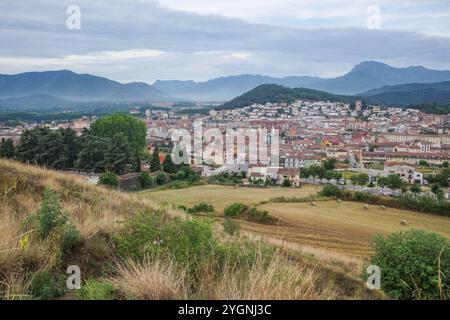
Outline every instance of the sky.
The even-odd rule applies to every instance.
[[[307,75],[326,77],[335,77],[350,71],[354,65],[367,60],[376,60],[400,67],[418,65],[436,69],[450,69],[450,0],[220,0],[34,0],[4,1],[0,1],[0,74],[12,74],[24,72],[67,69],[80,73],[90,73],[122,82],[140,81],[150,83],[158,79],[167,80],[171,79],[202,81],[217,77],[241,74],[259,74],[275,76]]]

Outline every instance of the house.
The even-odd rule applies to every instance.
[[[285,180],[289,180],[292,184],[293,186],[297,186],[297,188],[300,184],[300,171],[299,169],[291,168],[279,168],[278,173],[279,181],[281,181],[281,183]]]
[[[386,163],[384,169],[384,174],[387,175],[391,174],[395,174],[399,175],[402,179],[402,180],[412,184],[416,183],[422,185],[423,183],[423,174],[419,172],[415,171],[414,167],[402,164],[394,163]]]

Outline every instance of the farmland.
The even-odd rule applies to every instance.
[[[262,210],[266,210],[273,216],[280,220],[279,225],[265,225],[243,221],[241,225],[243,232],[259,236],[274,242],[282,242],[288,245],[324,258],[335,258],[360,262],[371,254],[371,242],[374,235],[379,234],[387,234],[398,231],[413,229],[422,229],[439,233],[450,238],[450,218],[390,208],[384,209],[379,206],[370,205],[365,209],[364,204],[354,202],[318,201],[314,207],[309,203],[280,203],[270,202],[271,198],[282,196],[289,197],[305,197],[315,194],[318,190],[309,185],[299,189],[265,188],[261,189],[249,188],[234,189],[233,187],[209,185],[179,190],[168,190],[140,193],[141,197],[154,199],[159,202],[190,206],[200,202],[207,202],[213,204],[218,214],[222,214],[225,207],[234,202],[240,202],[250,205],[255,205]],[[407,222],[406,226],[400,224],[403,219]]]

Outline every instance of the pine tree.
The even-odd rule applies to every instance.
[[[150,161],[150,172],[155,172],[161,170],[160,160],[159,155],[159,151],[157,146],[155,145],[154,151],[152,154]]]
[[[105,155],[106,169],[120,175],[124,173],[127,165],[130,164],[131,150],[125,135],[122,133],[118,133],[112,138],[108,149]]]
[[[163,165],[163,171],[167,173],[172,174],[177,172],[177,169],[171,158],[170,154],[167,154],[164,160]]]
[[[15,149],[13,141],[10,139],[6,140],[3,138],[0,145],[0,157],[8,158],[13,158],[15,153]]]

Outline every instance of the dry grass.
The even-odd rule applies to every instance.
[[[260,209],[269,211],[271,215],[281,220],[282,224],[278,227],[243,223],[243,229],[274,237],[281,237],[286,241],[327,250],[333,253],[338,253],[361,259],[368,257],[372,252],[371,243],[374,235],[385,234],[413,229],[420,229],[438,233],[450,239],[450,218],[428,214],[390,208],[384,211],[380,206],[369,205],[367,211],[362,203],[344,201],[340,204],[333,201],[320,201],[314,208],[307,203],[269,203],[261,206]],[[403,226],[400,222],[404,219],[408,221],[408,226]]]
[[[236,270],[232,264],[226,264],[222,273],[219,277],[207,269],[205,270],[203,280],[200,286],[199,295],[200,298],[223,300],[288,300],[335,299],[338,295],[336,291],[329,286],[324,292],[318,287],[318,279],[320,275],[315,269],[305,264],[297,262],[289,261],[281,254],[277,254],[273,260],[267,266],[262,259],[257,259],[254,263],[248,270],[244,269]]]
[[[10,285],[18,282],[17,274],[29,273],[32,275],[44,269],[49,270],[59,266],[60,260],[57,245],[53,239],[43,240],[38,234],[37,230],[26,231],[22,224],[31,215],[39,211],[44,189],[50,187],[60,195],[61,203],[70,220],[80,232],[83,238],[88,240],[94,238],[98,235],[112,235],[119,231],[122,226],[121,222],[134,214],[139,210],[160,208],[150,200],[141,201],[137,196],[123,193],[92,185],[80,177],[61,173],[11,161],[0,159],[0,289],[2,295],[15,296],[9,292],[16,291],[17,285]],[[83,266],[91,263],[89,253],[85,257],[75,257],[72,262]]]
[[[144,261],[139,263],[132,260],[117,265],[116,271],[118,275],[110,280],[110,283],[126,296],[128,299],[151,300],[177,300],[186,298],[185,277],[185,271],[177,269],[173,261],[151,261],[145,258]]]
[[[212,185],[206,185],[187,188],[188,189],[172,190],[148,191],[139,193],[139,196],[144,199],[151,199],[163,203],[172,203],[176,205],[184,205],[190,207],[200,202],[207,202],[213,205],[216,210],[222,212],[225,207],[234,202],[241,202],[250,205],[256,205],[262,202],[269,201],[271,198],[284,196],[289,197],[305,197],[316,194],[318,190],[314,187],[307,185],[300,188],[283,188],[279,187],[263,188],[257,188],[243,187],[236,189],[230,186]]]
[[[267,265],[262,259],[258,259],[250,266],[237,269],[234,262],[230,261],[226,263],[222,271],[218,274],[214,262],[205,262],[201,269],[202,279],[194,288],[186,275],[186,271],[177,267],[173,261],[165,261],[161,260],[153,261],[145,258],[143,262],[128,261],[124,263],[119,263],[116,269],[117,275],[108,280],[124,296],[129,299],[152,300],[198,299],[217,300],[288,300],[334,299],[338,297],[338,292],[329,286],[323,290],[319,284],[320,273],[309,265],[298,262],[290,261],[281,254],[276,254],[273,260]]]
[[[0,297],[5,300],[27,300],[31,298],[30,285],[31,287],[31,280],[26,278],[24,274],[20,273],[8,273],[4,278],[1,283],[4,289],[3,292],[0,292]]]

